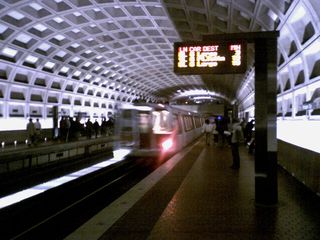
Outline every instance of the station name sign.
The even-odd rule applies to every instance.
[[[233,41],[229,40],[227,41],[219,41],[183,42],[178,42],[174,43],[174,73],[185,75],[200,74],[233,74],[246,72],[247,68],[246,45],[245,41]]]

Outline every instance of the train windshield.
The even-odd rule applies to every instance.
[[[161,134],[168,133],[173,131],[173,127],[172,123],[171,114],[166,110],[162,110],[160,111],[154,111],[153,114],[153,129],[152,129],[155,134]]]

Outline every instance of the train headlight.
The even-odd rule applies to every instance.
[[[164,141],[163,141],[161,145],[162,145],[163,152],[164,151],[166,151],[170,149],[173,145],[173,141],[170,137],[169,139],[167,139]]]

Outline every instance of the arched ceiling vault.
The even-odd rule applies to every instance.
[[[0,100],[9,101],[13,96],[19,101],[19,93],[32,102],[38,96],[44,104],[56,101],[62,104],[64,99],[70,100],[72,105],[79,98],[82,105],[89,99],[98,105],[104,100],[119,100],[132,101],[137,98],[144,98],[152,101],[175,98],[182,92],[192,90],[203,90],[216,93],[229,101],[236,99],[239,87],[243,85],[245,74],[229,75],[179,76],[173,73],[173,43],[179,41],[201,40],[203,35],[212,34],[263,31],[271,31],[284,26],[282,21],[300,1],[288,0],[269,1],[265,0],[63,0],[5,0],[0,2]],[[253,48],[249,46],[248,67],[253,64]],[[317,6],[316,0],[312,0],[305,6],[311,8]],[[280,46],[280,52],[285,50],[287,46]],[[286,28],[290,35],[292,29]]]

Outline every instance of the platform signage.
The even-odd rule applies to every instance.
[[[246,43],[243,41],[231,41],[220,41],[216,42],[210,41],[202,42],[176,42],[174,45],[174,73],[185,75],[200,74],[230,74],[243,73],[247,70]]]

